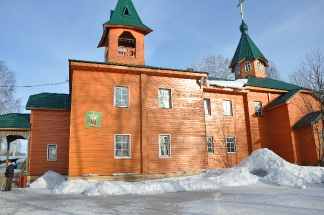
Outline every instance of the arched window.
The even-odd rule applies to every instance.
[[[118,52],[119,56],[134,57],[136,57],[136,40],[134,36],[128,31],[125,31],[119,36],[118,41]]]

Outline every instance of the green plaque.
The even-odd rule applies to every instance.
[[[101,112],[99,112],[87,111],[86,114],[86,127],[101,127],[101,120],[102,116]]]

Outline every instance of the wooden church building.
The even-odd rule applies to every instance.
[[[241,37],[230,67],[235,75],[235,80],[224,80],[212,77],[208,77],[208,73],[195,71],[160,68],[145,65],[145,36],[153,31],[143,24],[131,0],[118,0],[115,10],[111,13],[110,20],[103,24],[104,30],[98,47],[104,47],[105,62],[95,62],[76,60],[69,60],[69,94],[43,93],[30,96],[25,108],[32,113],[27,117],[30,124],[29,131],[28,176],[39,176],[50,170],[66,175],[71,179],[92,174],[103,176],[122,174],[146,175],[197,171],[210,168],[222,168],[235,166],[255,150],[262,148],[268,148],[289,162],[301,165],[316,165],[319,158],[319,137],[316,132],[316,126],[320,126],[322,116],[317,107],[317,100],[312,97],[312,92],[295,85],[265,77],[265,67],[268,67],[268,61],[254,43],[248,34],[248,27],[243,20],[240,27]],[[19,130],[19,118],[27,119],[25,114],[10,114],[18,120],[9,125],[2,115],[0,119],[0,131]]]

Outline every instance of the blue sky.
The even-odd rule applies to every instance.
[[[70,0],[66,1],[46,0],[0,0],[0,60],[6,61],[8,67],[16,73],[17,86],[34,85],[62,82],[68,78],[68,59],[95,61],[103,62],[104,48],[97,48],[102,34],[102,24],[109,20],[110,11],[115,8],[117,0]],[[237,6],[239,0],[132,0],[143,22],[154,31],[145,37],[146,65],[178,69],[184,69],[199,62],[207,54],[221,54],[227,57],[233,57],[241,35],[239,28],[241,21],[240,10]],[[293,0],[275,1],[245,0],[243,5],[245,16],[245,21],[249,27],[249,35],[267,59],[274,62],[284,79],[288,79],[288,74],[292,73],[311,50],[318,48],[324,51],[324,0]],[[21,98],[24,107],[30,95],[43,92],[68,93],[68,84],[51,86],[27,88],[17,88],[16,97]]]

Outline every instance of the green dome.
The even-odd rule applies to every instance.
[[[242,23],[240,27],[240,30],[242,34],[248,34],[248,26],[242,19]]]

